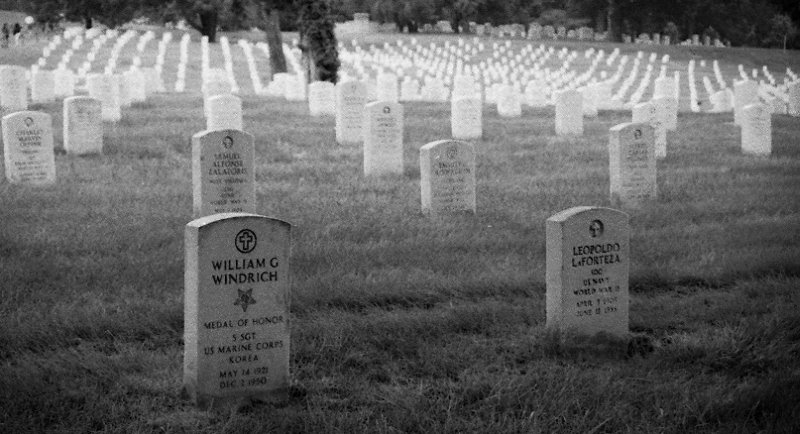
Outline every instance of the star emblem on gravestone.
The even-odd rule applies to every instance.
[[[246,312],[249,306],[256,303],[256,300],[252,297],[252,293],[253,289],[251,288],[247,290],[237,289],[238,293],[238,297],[234,303],[234,305],[237,305],[243,308],[243,312]]]
[[[636,139],[640,139],[642,135],[642,131],[640,129],[636,129],[634,132],[634,138]]]
[[[389,106],[385,106],[383,109],[383,113],[388,114],[392,111],[391,110]]]
[[[233,145],[233,141],[232,137],[228,136],[226,136],[223,140],[223,145],[225,149],[230,149]]]
[[[30,127],[34,122],[33,118],[31,117],[27,117],[24,122],[27,127]]]

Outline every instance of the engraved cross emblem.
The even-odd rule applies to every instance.
[[[257,240],[256,236],[254,232],[248,229],[243,229],[236,235],[235,240],[235,246],[238,251],[242,253],[249,253],[255,248]]]

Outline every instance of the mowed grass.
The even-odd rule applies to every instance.
[[[477,141],[477,215],[431,220],[420,213],[418,148],[450,135],[449,104],[405,103],[404,175],[364,179],[360,147],[335,144],[332,118],[309,118],[305,104],[245,96],[245,129],[255,135],[258,212],[292,222],[292,394],[284,405],[255,405],[238,412],[198,410],[180,396],[183,346],[183,228],[191,219],[190,136],[204,127],[200,94],[165,94],[125,110],[122,123],[106,126],[104,156],[68,157],[61,148],[61,104],[32,107],[53,114],[57,151],[57,185],[42,187],[0,185],[0,432],[798,432],[800,423],[800,120],[786,116],[773,116],[773,156],[761,158],[742,155],[732,115],[681,114],[678,131],[670,135],[669,156],[658,163],[659,200],[631,214],[631,339],[564,337],[545,329],[545,219],[560,210],[579,205],[608,206],[608,127],[630,120],[628,112],[606,112],[586,121],[584,137],[562,138],[554,136],[553,109],[525,110],[521,119],[500,119],[489,105],[484,110],[484,140]]]

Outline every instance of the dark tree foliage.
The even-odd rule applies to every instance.
[[[334,23],[329,6],[326,0],[296,0],[299,17],[298,22],[298,29],[300,36],[300,47],[303,53],[303,57],[309,81],[328,81],[336,83],[338,69],[340,65],[336,39],[334,32]]]

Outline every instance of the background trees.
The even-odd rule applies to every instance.
[[[450,21],[453,30],[468,29],[468,22],[499,24],[516,23],[527,25],[534,21],[544,24],[557,22],[572,27],[587,25],[599,31],[608,31],[612,40],[620,40],[623,33],[634,35],[645,33],[666,32],[675,40],[688,39],[693,34],[709,34],[717,31],[720,38],[736,45],[765,46],[784,46],[800,48],[800,39],[796,30],[800,24],[800,0],[486,0],[319,0],[325,3],[332,19],[339,21],[350,20],[355,12],[370,12],[372,20],[396,24],[398,28],[412,33],[417,31],[425,24],[433,24],[440,20]],[[277,27],[284,31],[297,30],[297,15],[304,0],[0,0],[0,9],[23,9],[43,22],[64,18],[80,21],[91,27],[97,21],[113,27],[138,16],[146,16],[159,21],[173,21],[181,19],[214,41],[217,29],[232,30],[254,26],[264,29]]]

